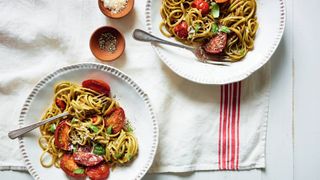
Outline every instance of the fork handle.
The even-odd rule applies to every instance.
[[[10,139],[14,139],[38,127],[50,122],[64,116],[66,116],[70,114],[67,112],[63,112],[65,113],[62,113],[56,116],[54,116],[43,121],[38,122],[30,125],[26,126],[25,127],[10,131],[8,134],[8,135]]]
[[[147,42],[156,43],[164,44],[173,46],[186,49],[192,51],[194,51],[194,48],[178,44],[174,43],[173,43],[169,41],[164,40],[152,35],[152,34],[149,33],[140,29],[135,29],[133,33],[133,38],[139,41]]]

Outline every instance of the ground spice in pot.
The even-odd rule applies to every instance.
[[[98,40],[99,44],[99,48],[102,50],[104,50],[108,52],[112,53],[116,51],[117,42],[117,38],[112,34],[108,32],[104,33],[102,33]]]

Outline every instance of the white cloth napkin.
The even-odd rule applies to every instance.
[[[121,58],[109,65],[115,66],[128,74],[149,94],[159,122],[160,134],[159,146],[155,160],[150,172],[179,172],[201,170],[265,168],[265,148],[266,126],[268,114],[268,98],[270,70],[269,64],[251,76],[247,80],[229,85],[219,86],[197,84],[179,77],[160,61],[149,44],[135,41],[131,36],[134,28],[144,28],[144,12],[145,0],[136,1],[134,10],[127,17],[117,20],[107,19],[100,11],[96,1],[88,0],[73,1],[69,0],[57,0],[53,1],[43,0],[20,0],[12,1],[0,0],[0,121],[0,169],[7,169],[24,170],[24,164],[21,158],[17,140],[12,141],[7,136],[8,131],[17,127],[19,114],[25,99],[37,81],[45,75],[62,66],[82,62],[100,62],[93,58],[89,48],[89,39],[92,32],[97,28],[104,25],[112,25],[118,28],[126,36],[126,49]]]

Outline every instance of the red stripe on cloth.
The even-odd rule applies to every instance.
[[[222,111],[223,107],[222,109],[224,95],[223,92],[223,87],[225,86],[221,86],[220,91],[220,115],[219,130],[219,135],[218,150],[218,165],[220,170],[221,168],[221,136],[222,120]]]
[[[226,169],[226,140],[227,142],[226,134],[226,130],[227,126],[226,125],[228,108],[229,90],[228,85],[225,85],[224,90],[224,99],[223,116],[223,121],[222,143],[222,169]]]
[[[239,130],[240,114],[240,108],[241,110],[240,106],[241,102],[240,104],[241,96],[241,82],[239,82],[238,95],[238,105],[237,120],[237,154],[236,163],[236,167],[234,168],[239,169],[239,143],[240,145],[239,138]]]
[[[231,127],[231,116],[232,108],[233,92],[233,84],[229,84],[228,87],[229,87],[229,91],[228,94],[229,92],[228,108],[227,125],[227,143],[226,141],[227,145],[227,165],[226,169],[230,169],[230,164],[231,146],[230,141],[231,143],[230,129],[231,131],[230,125]]]
[[[230,169],[235,169],[235,138],[236,140],[235,133],[235,128],[236,122],[235,124],[236,119],[237,103],[238,87],[238,83],[234,83],[233,86],[233,90],[232,107],[232,118],[231,133],[231,162]]]

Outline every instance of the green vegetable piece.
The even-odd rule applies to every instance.
[[[107,129],[107,134],[110,134],[108,135],[112,134],[112,126],[109,126]]]
[[[96,144],[94,147],[93,153],[99,155],[104,155],[106,153],[105,150],[105,149],[102,145]]]
[[[128,132],[132,132],[134,130],[130,127],[132,126],[129,126],[126,128]]]
[[[198,32],[201,27],[200,24],[196,23],[194,28],[196,33]]]
[[[124,155],[122,154],[115,154],[115,157],[118,159],[122,157]]]
[[[230,33],[230,29],[229,28],[225,26],[221,26],[220,29],[220,31],[226,33]]]
[[[77,149],[78,145],[73,145],[72,150],[73,153],[77,152]]]
[[[214,18],[218,18],[220,14],[220,9],[218,4],[214,2],[212,2],[211,5],[210,9],[211,7],[211,12],[210,13]]]
[[[49,130],[51,133],[54,133],[56,129],[56,125],[55,124],[51,124]]]
[[[211,28],[211,32],[215,34],[219,32],[219,26],[215,23],[213,23]]]
[[[89,128],[95,133],[96,133],[100,130],[99,129],[98,127],[94,125],[90,125]]]
[[[84,174],[84,169],[80,168],[76,169],[72,172],[75,174]]]

